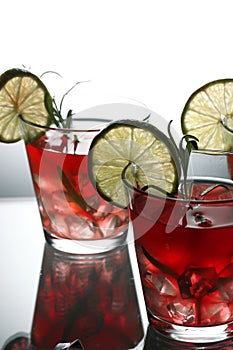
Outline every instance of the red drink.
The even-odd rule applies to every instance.
[[[62,140],[60,140],[60,144],[56,146],[48,141],[44,137],[26,146],[32,177],[44,228],[49,237],[56,237],[74,240],[98,240],[116,236],[124,232],[126,228],[128,220],[127,211],[115,207],[111,204],[100,197],[90,181],[88,174],[88,156],[85,154],[79,154],[79,143],[72,145],[72,154],[68,149],[70,146],[67,139],[64,135]]]
[[[49,350],[54,349],[55,345],[62,342],[71,342],[76,339],[80,339],[85,350],[91,350],[96,349],[103,350],[133,349],[143,339],[143,329],[142,324],[128,252],[126,245],[107,253],[92,255],[70,255],[55,251],[46,244],[37,298],[33,320],[31,340],[31,348],[41,350]]]
[[[223,184],[212,188],[212,184],[198,183],[194,185],[192,193],[194,198],[190,201],[172,198],[162,199],[151,195],[147,195],[135,190],[131,211],[131,219],[133,224],[136,241],[136,248],[144,294],[149,314],[150,322],[159,328],[161,322],[170,323],[187,327],[198,327],[220,325],[233,321],[233,187]]]

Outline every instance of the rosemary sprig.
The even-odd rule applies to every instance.
[[[70,182],[68,178],[60,166],[57,166],[57,170],[61,179],[63,185],[66,189],[73,201],[79,205],[79,207],[85,211],[86,211],[87,207],[87,203],[84,200],[81,195],[79,195]]]
[[[198,141],[199,141],[195,136],[187,134],[182,137],[180,141],[178,147],[177,145],[172,134],[171,130],[171,126],[172,120],[171,120],[168,125],[168,134],[173,145],[176,153],[180,162],[183,178],[183,185],[181,189],[182,189],[183,193],[182,193],[185,198],[188,198],[187,177],[189,163],[190,157],[191,152],[198,149]],[[184,140],[186,143],[185,147],[183,147]]]
[[[62,97],[59,105],[58,107],[57,102],[54,97],[53,100],[53,110],[52,119],[54,123],[57,127],[70,128],[73,114],[74,114],[72,110],[70,108],[65,118],[63,118],[62,107],[63,107],[63,103],[65,98],[77,85],[81,83],[82,82],[76,82]]]
[[[70,109],[65,117],[63,117],[63,111],[62,113],[63,103],[65,98],[75,87],[81,83],[85,82],[89,82],[87,81],[78,81],[65,93],[63,95],[59,104],[58,106],[57,101],[56,101],[55,97],[52,98],[53,108],[51,115],[52,122],[57,126],[55,127],[66,128],[70,128],[72,119],[72,117],[74,114],[72,110],[73,109]],[[62,76],[58,73],[53,71],[45,71],[40,77],[42,78],[44,75],[53,73],[60,77]]]

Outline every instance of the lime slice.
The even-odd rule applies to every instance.
[[[45,126],[49,126],[51,122],[52,108],[52,100],[47,89],[40,79],[35,75],[27,71],[19,69],[12,69],[7,71],[0,76],[0,141],[9,143],[18,141],[22,138],[21,121],[19,117],[21,115],[30,122]],[[34,139],[38,134],[34,131],[35,134],[29,136]]]
[[[128,203],[127,197],[122,179],[122,173],[128,164],[132,164],[127,173],[127,178],[131,183],[136,184],[140,188],[148,187],[159,188],[166,192],[171,193],[176,192],[178,184],[179,162],[174,147],[166,136],[155,127],[148,123],[130,120],[122,120],[113,123],[99,133],[92,142],[89,154],[89,171],[93,184],[101,195],[107,200],[120,207],[126,207]]]
[[[233,148],[233,79],[222,79],[220,80],[213,81],[201,87],[191,95],[186,104],[182,113],[181,122],[182,130],[184,134],[191,134],[199,139],[198,146],[199,149],[206,149],[228,151]]]

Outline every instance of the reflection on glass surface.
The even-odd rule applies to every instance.
[[[229,340],[216,343],[206,344],[200,344],[196,345],[185,343],[178,342],[174,340],[169,339],[158,333],[149,325],[145,339],[144,348],[142,343],[139,347],[134,348],[136,349],[151,350],[233,350],[233,345],[232,340]],[[30,347],[28,334],[17,334],[11,337],[2,349],[3,350],[33,350],[34,346]],[[71,343],[59,343],[55,348],[50,350],[69,350],[76,350],[81,349],[85,350],[86,348],[83,349],[82,345],[79,340],[77,340]],[[131,350],[125,347],[120,347],[123,345],[118,343],[113,349],[124,350]],[[109,345],[103,339],[102,346],[103,346],[102,350],[111,350],[104,347]],[[98,347],[91,350],[101,349]]]
[[[71,255],[56,251],[45,244],[45,248],[34,315],[31,336],[31,348],[39,350],[51,350],[60,342],[70,342],[80,338],[85,350],[124,350],[133,349],[139,344],[143,337],[143,327],[136,295],[135,286],[131,268],[127,246],[122,246],[107,253],[92,255]]]
[[[11,336],[6,342],[3,347],[2,350],[25,350],[29,349],[29,339],[28,334],[20,332]]]
[[[149,325],[146,337],[145,344],[143,350],[205,350],[233,350],[233,342],[232,340],[224,341],[216,343],[203,344],[199,344],[193,345],[195,344],[182,343],[165,337],[159,333],[158,333],[150,326]]]

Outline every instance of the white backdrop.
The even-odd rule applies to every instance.
[[[10,0],[1,5],[0,74],[8,68],[25,66],[38,75],[48,70],[56,71],[72,82],[83,80],[91,80],[106,87],[111,93],[124,95],[142,101],[167,120],[173,119],[178,130],[180,126],[180,114],[189,95],[200,86],[211,80],[222,78],[233,78],[232,19],[232,0],[92,0],[68,0],[64,1],[50,0],[42,0],[35,2],[28,0],[14,1]],[[0,144],[0,196],[26,196],[31,194],[31,183],[29,179],[27,164],[22,143],[11,145]]]

